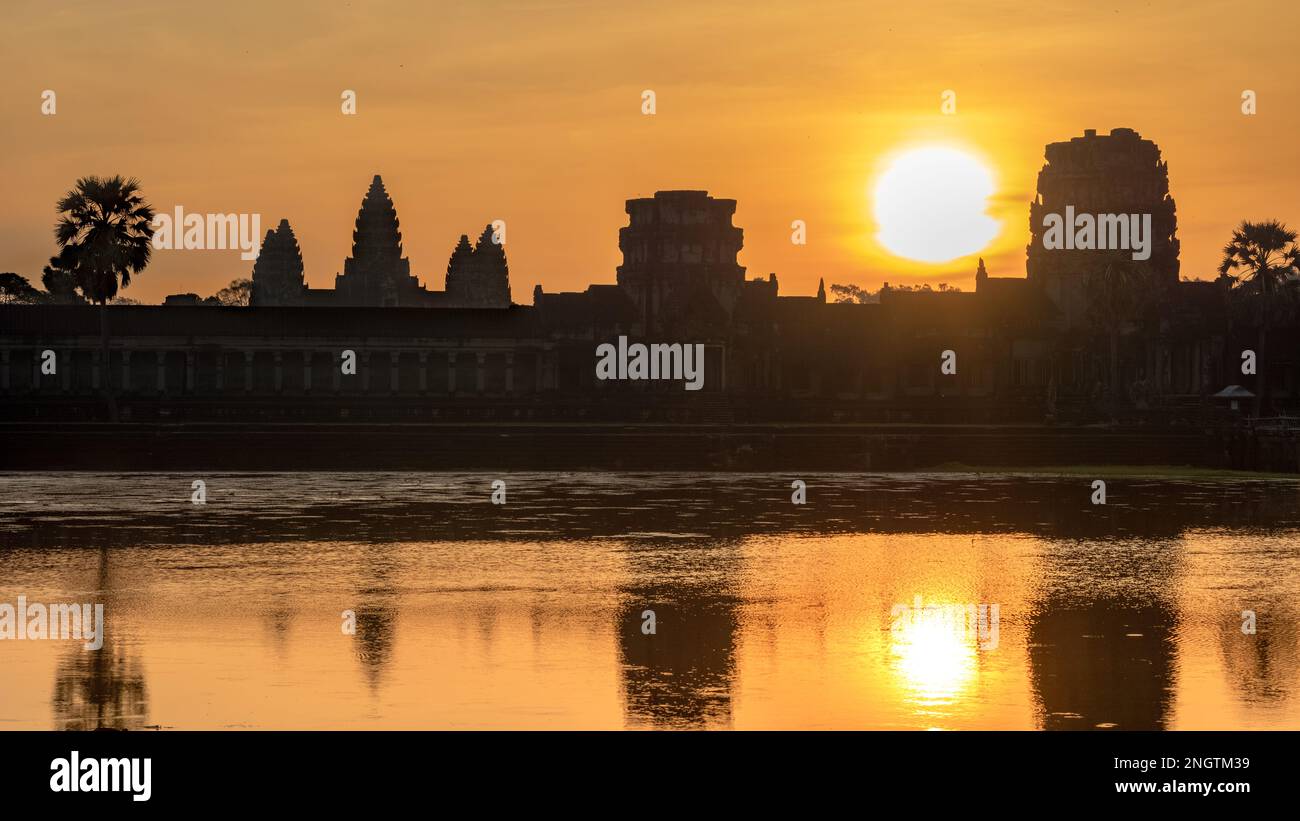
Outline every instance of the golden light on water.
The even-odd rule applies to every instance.
[[[997,192],[993,172],[975,154],[962,148],[943,145],[931,145],[906,150],[891,161],[875,183],[872,198],[873,213],[878,227],[876,240],[895,256],[928,263],[942,263],[977,253],[988,247],[1000,231],[1000,223],[987,213],[990,198]]]
[[[1097,538],[1068,517],[1035,534],[1046,500],[1061,495],[1058,481],[829,474],[818,477],[818,499],[834,511],[860,510],[868,501],[905,490],[940,502],[889,533],[791,532],[799,513],[782,510],[766,521],[752,505],[710,536],[625,538],[617,533],[648,533],[668,516],[718,515],[719,487],[738,505],[751,477],[573,475],[547,486],[562,502],[525,496],[515,501],[529,529],[467,539],[447,512],[478,497],[482,482],[472,474],[310,474],[313,495],[302,494],[303,474],[238,475],[243,489],[206,513],[217,525],[196,545],[188,500],[162,507],[103,549],[88,550],[78,541],[88,528],[165,495],[184,476],[150,473],[125,486],[108,474],[0,475],[0,523],[24,522],[38,503],[43,512],[6,558],[0,602],[73,600],[95,590],[112,615],[101,656],[65,641],[0,641],[0,725],[10,728],[507,729],[725,728],[746,729],[1300,729],[1300,596],[1295,569],[1297,499],[1293,482],[1151,482],[1144,511],[1121,514],[1139,534],[1130,543]],[[1227,498],[1252,517],[1271,510],[1285,526],[1273,532],[1234,533],[1223,507],[1199,502]],[[74,523],[53,552],[37,550],[39,528],[54,520]],[[1243,590],[1264,627],[1258,636],[1242,634]],[[344,509],[306,534],[298,522],[320,516],[321,499]],[[986,517],[1018,516],[1016,532],[988,533]],[[657,634],[643,633],[645,609],[657,611]],[[341,611],[357,615],[354,635],[340,630]],[[419,500],[433,489],[450,502],[433,508]],[[564,534],[538,536],[535,522],[554,523]],[[553,474],[520,474],[517,481],[538,486]]]
[[[928,603],[927,607],[912,611],[896,620],[891,631],[891,662],[899,680],[899,686],[906,700],[921,705],[940,705],[950,703],[962,695],[976,676],[975,633],[968,631],[964,620],[951,618],[952,607],[937,606]]]

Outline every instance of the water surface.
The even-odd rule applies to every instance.
[[[101,602],[107,618],[105,647],[91,652],[76,641],[0,641],[0,728],[943,728],[1300,728],[1300,484],[1290,481],[1111,478],[1104,507],[1090,504],[1091,478],[1013,475],[459,474],[432,473],[262,474],[9,474],[0,474],[0,601]],[[808,505],[790,504],[794,477],[808,485]],[[507,482],[507,504],[491,505],[492,480]],[[195,478],[206,481],[207,505],[190,503]],[[1241,630],[1247,609],[1255,613],[1255,633]]]

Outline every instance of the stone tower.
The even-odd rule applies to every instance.
[[[1119,251],[1101,249],[1045,248],[1045,220],[1050,214],[1065,215],[1070,207],[1075,215],[1151,215],[1150,258],[1141,262],[1151,270],[1159,284],[1177,284],[1179,269],[1175,203],[1169,192],[1168,169],[1156,144],[1128,128],[1115,128],[1108,135],[1098,136],[1095,130],[1086,130],[1083,136],[1046,146],[1046,162],[1038,175],[1037,196],[1030,206],[1031,240],[1027,248],[1027,279],[1038,284],[1060,309],[1070,327],[1084,322],[1086,310],[1086,283],[1090,274],[1103,268]]]
[[[476,246],[471,246],[467,235],[462,235],[449,260],[446,279],[447,304],[452,307],[495,308],[509,307],[511,300],[507,261],[503,245],[495,241],[493,228],[489,224],[480,235]]]
[[[386,191],[380,176],[376,174],[363,200],[356,219],[351,256],[345,260],[343,273],[335,278],[338,304],[357,306],[404,306],[421,304],[419,283],[410,273],[409,260],[403,257],[399,222],[393,202]]]
[[[250,306],[291,306],[303,304],[305,296],[304,268],[300,249],[292,229],[287,219],[282,219],[276,229],[268,230],[253,269]]]
[[[658,334],[702,298],[712,300],[729,317],[744,283],[744,268],[737,263],[737,255],[743,244],[743,230],[731,224],[737,201],[710,197],[706,191],[657,191],[653,197],[626,201],[629,225],[620,229],[619,245],[624,261],[617,269],[617,282],[638,308],[647,334]]]
[[[445,282],[445,290],[449,300],[458,300],[464,298],[471,288],[469,281],[472,275],[472,269],[473,247],[469,240],[468,235],[462,234],[449,259]]]

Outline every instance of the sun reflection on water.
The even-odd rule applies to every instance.
[[[923,712],[959,702],[977,676],[977,643],[979,638],[974,620],[968,618],[968,607],[963,604],[930,602],[920,608],[902,606],[895,609],[891,630],[890,662],[904,701],[916,705]]]

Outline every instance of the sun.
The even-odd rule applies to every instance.
[[[987,214],[988,200],[995,192],[994,176],[984,163],[970,152],[949,146],[925,146],[907,150],[893,159],[876,183],[872,198],[880,245],[897,256],[928,263],[943,263],[981,251],[996,237],[1000,229],[999,222]]]

